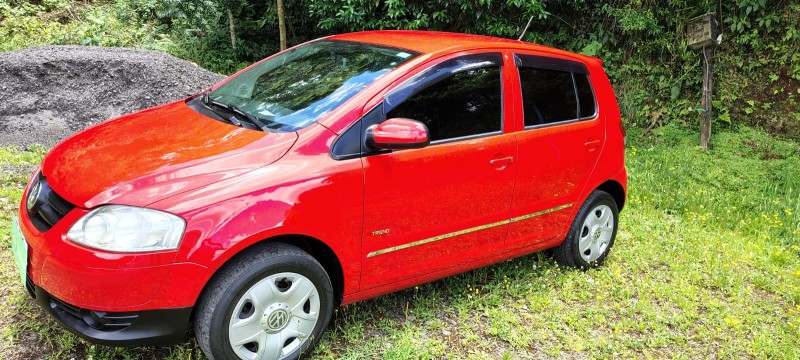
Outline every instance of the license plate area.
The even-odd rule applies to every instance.
[[[17,266],[20,278],[24,287],[26,284],[27,271],[28,263],[28,256],[29,246],[23,235],[17,218],[15,216],[11,229],[11,246],[14,259]]]

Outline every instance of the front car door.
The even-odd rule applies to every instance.
[[[508,83],[501,52],[457,56],[439,62],[404,81],[387,94],[383,103],[364,117],[362,128],[389,118],[410,118],[424,123],[430,131],[431,145],[421,149],[369,154],[363,158],[365,175],[362,290],[439,271],[501,251],[507,234],[507,218],[515,177],[516,135],[503,133],[504,116],[512,116],[505,110],[511,103],[502,96]]]

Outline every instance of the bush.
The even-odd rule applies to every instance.
[[[0,18],[2,22],[0,29],[0,52],[17,50],[26,47],[41,45],[87,45],[110,46],[139,46],[146,43],[155,48],[168,47],[170,42],[155,26],[145,22],[134,22],[124,21],[118,7],[112,4],[85,4],[60,0],[43,1],[39,3],[27,2],[10,2],[0,0]]]

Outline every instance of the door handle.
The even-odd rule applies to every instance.
[[[585,142],[585,146],[589,151],[593,151],[597,149],[599,146],[601,142],[601,140],[590,138]]]
[[[509,156],[509,157],[500,158],[496,159],[493,159],[489,161],[490,165],[500,168],[500,167],[504,167],[510,164],[514,161],[514,157],[513,156]]]

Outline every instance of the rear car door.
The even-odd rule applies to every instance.
[[[515,173],[516,135],[503,133],[505,110],[512,103],[503,97],[507,84],[501,52],[462,55],[441,61],[402,83],[387,94],[382,104],[365,116],[364,127],[379,123],[388,118],[409,118],[423,122],[430,131],[431,144],[425,148],[373,154],[363,157],[365,178],[362,289],[415,277],[460,265],[502,250],[507,232],[506,220],[511,202]]]
[[[507,244],[509,248],[522,247],[549,240],[555,240],[566,228],[573,212],[581,205],[579,197],[601,153],[605,140],[605,119],[598,115],[597,105],[590,81],[587,67],[578,60],[534,54],[516,53],[514,57],[518,76],[519,99],[517,103],[517,123],[524,126],[517,134],[519,150],[517,183],[513,197],[512,216]]]

